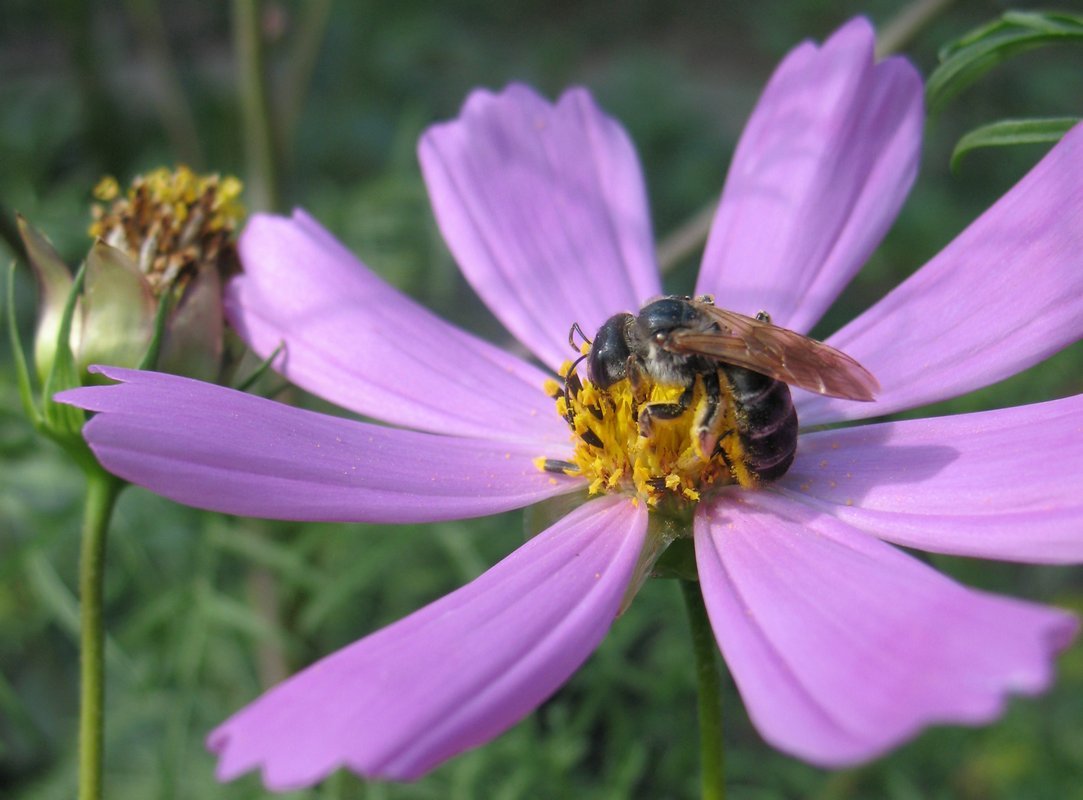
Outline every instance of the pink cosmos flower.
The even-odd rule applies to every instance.
[[[820,766],[841,766],[872,758],[933,723],[986,723],[1000,713],[1009,693],[1033,694],[1050,684],[1052,657],[1072,640],[1078,623],[1065,612],[965,588],[891,545],[1026,562],[1065,563],[1083,557],[1083,395],[1020,408],[803,433],[791,471],[757,491],[727,486],[697,504],[693,539],[703,595],[722,652],[758,730],[774,746]],[[537,470],[536,457],[572,458],[568,429],[541,388],[550,374],[440,320],[384,283],[302,211],[289,218],[260,215],[250,221],[239,244],[245,271],[229,288],[230,319],[258,354],[286,343],[280,371],[303,388],[395,428],[326,416],[175,376],[102,367],[119,385],[66,391],[62,399],[95,412],[84,435],[107,469],[177,501],[229,513],[288,519],[417,523],[492,514],[584,488],[584,480]],[[268,788],[311,785],[342,765],[370,778],[411,779],[504,731],[540,704],[582,664],[614,622],[647,539],[648,505],[619,491],[591,499],[467,586],[318,662],[238,712],[209,736],[223,780],[260,767]],[[439,225],[465,276],[511,332],[553,371],[569,355],[567,334],[574,321],[590,334],[610,315],[661,294],[642,176],[627,134],[581,90],[570,90],[554,106],[521,85],[471,95],[458,119],[429,129],[420,142],[421,165]],[[921,82],[910,64],[896,57],[874,65],[872,28],[855,19],[819,47],[805,42],[787,56],[764,91],[735,154],[695,289],[746,315],[767,308],[777,325],[808,332],[875,247],[896,214],[916,172],[923,119]],[[883,387],[877,403],[867,405],[794,392],[804,427],[877,416],[954,396],[1013,375],[1081,337],[1083,323],[1083,128],[1076,128],[1004,197],[915,275],[827,341],[869,367]]]

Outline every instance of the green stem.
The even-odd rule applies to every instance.
[[[126,0],[128,11],[136,29],[137,36],[148,58],[151,76],[156,83],[157,90],[152,94],[164,129],[174,151],[181,161],[197,171],[204,169],[204,159],[193,115],[177,72],[161,10],[159,0]]]
[[[260,25],[260,5],[258,0],[233,0],[234,49],[238,64],[238,77],[242,116],[242,128],[247,164],[247,205],[253,210],[275,210],[279,202],[274,133],[272,129],[267,89],[265,85],[262,43]]]
[[[720,687],[717,670],[717,646],[703,602],[698,581],[681,580],[680,582],[690,626],[696,664],[698,691],[698,708],[702,770],[702,796],[704,800],[725,800],[724,762],[724,749],[722,737],[722,717]]]
[[[956,0],[911,0],[881,27],[877,43],[876,54],[877,58],[882,58],[900,51],[909,44],[918,33],[937,16],[953,4]]]
[[[278,129],[281,133],[281,150],[287,160],[293,156],[297,130],[304,104],[305,98],[326,32],[332,7],[332,0],[308,0],[298,8],[298,21],[296,28],[295,45],[291,51],[280,93],[275,94],[282,99],[279,104],[280,111]]]
[[[104,726],[104,650],[103,595],[104,556],[109,523],[122,482],[95,465],[87,470],[87,490],[84,509],[80,571],[81,624],[80,660],[81,672],[81,694],[79,740],[79,800],[99,800],[102,796],[102,777]]]

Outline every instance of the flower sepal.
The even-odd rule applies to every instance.
[[[150,285],[130,255],[99,240],[91,247],[86,260],[85,291],[83,295],[83,332],[75,361],[78,376],[87,376],[87,382],[96,382],[85,371],[92,364],[105,364],[128,367],[135,367],[141,364],[154,338],[157,303]]]
[[[34,361],[38,379],[44,382],[51,371],[56,354],[58,332],[67,302],[72,292],[73,280],[72,273],[46,237],[31,225],[22,215],[17,213],[17,224],[30,266],[39,289],[39,309],[34,346]],[[81,333],[81,309],[78,303],[73,311],[76,321],[72,328],[76,337]],[[78,349],[78,342],[70,342],[73,348]]]
[[[676,579],[695,582],[699,580],[692,537],[683,537],[674,540],[655,561],[650,572],[650,577],[655,578]]]
[[[72,322],[83,279],[82,271],[71,280],[65,303],[51,327],[55,334],[53,354],[48,371],[41,382],[43,386],[39,403],[36,398],[29,365],[18,334],[14,301],[14,282],[15,264],[11,265],[8,276],[7,294],[8,332],[12,350],[20,399],[25,412],[35,429],[53,439],[78,463],[86,469],[101,469],[82,436],[82,429],[86,416],[83,410],[53,400],[53,395],[58,391],[78,386],[70,340]]]
[[[652,511],[648,516],[648,528],[646,537],[619,610],[620,615],[630,606],[638,592],[649,578],[675,578],[693,581],[698,580],[692,542],[691,515],[678,507],[673,511]]]

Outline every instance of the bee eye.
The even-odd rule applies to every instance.
[[[654,334],[653,338],[657,344],[662,344],[666,341],[667,336],[665,332],[659,331]]]

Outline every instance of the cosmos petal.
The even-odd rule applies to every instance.
[[[890,227],[913,182],[919,162],[923,120],[922,82],[910,62],[894,57],[874,65],[875,34],[867,20],[859,18],[847,23],[819,48],[809,41],[794,49],[777,69],[747,124],[734,156],[703,260],[696,293],[715,294],[719,305],[750,315],[766,309],[776,324],[807,333],[862,265]]]
[[[615,618],[645,538],[647,514],[623,498],[613,496],[589,502],[533,539],[467,586],[326,658],[283,683],[226,721],[208,739],[208,747],[220,756],[218,776],[226,781],[255,768],[262,768],[265,785],[280,790],[311,785],[343,765],[366,777],[413,780],[452,756],[490,740],[520,720],[562,685],[598,645]]]
[[[429,128],[419,143],[420,161],[437,222],[463,273],[492,311],[518,339],[553,369],[575,353],[568,347],[568,330],[577,321],[590,337],[610,315],[639,308],[646,299],[661,293],[642,173],[632,143],[618,123],[602,112],[585,89],[569,89],[554,106],[523,85],[511,85],[499,94],[476,90],[469,96],[458,119]]]
[[[715,508],[710,519],[701,511],[696,520],[696,554],[703,592],[714,631],[754,724],[768,743],[819,766],[842,767],[873,758],[930,725],[944,723],[981,724],[1002,713],[1008,693],[1034,694],[1045,689],[1052,680],[1052,658],[1073,639],[1079,624],[1069,613],[965,588],[917,560],[826,515],[772,493],[736,492],[737,502]]]
[[[808,502],[855,527],[892,542],[936,552],[1031,562],[1079,563],[1083,557],[1083,395],[1044,403],[986,412],[852,427],[802,435],[796,460],[788,473],[774,485],[796,500]]]
[[[857,360],[877,376],[882,388],[875,403],[854,403],[800,394],[799,409],[804,425],[877,416],[946,399],[986,386],[1028,368],[1083,337],[1083,180],[1083,125],[1077,125],[1017,184],[924,267],[827,341]]]
[[[567,441],[567,427],[552,410],[552,401],[541,389],[547,375],[520,359],[445,322],[380,279],[304,211],[297,210],[291,218],[262,214],[251,217],[239,240],[239,252],[246,271],[231,282],[226,307],[232,324],[259,355],[266,358],[281,345],[285,347],[275,366],[294,383],[342,407],[395,424],[440,433],[517,440],[544,437],[557,442]]]
[[[124,383],[62,391],[55,399],[98,413],[84,426],[84,437],[104,467],[116,475],[181,503],[236,515],[312,521],[419,522],[481,516],[524,506],[580,487],[577,481],[539,471],[531,460],[542,454],[537,443],[511,443],[436,435],[382,427],[303,410],[226,388],[166,374],[98,366],[93,370]]]

